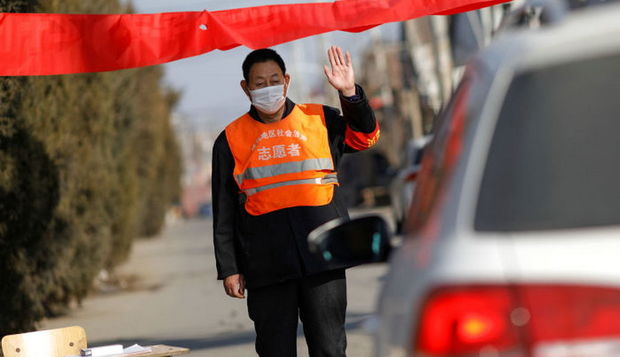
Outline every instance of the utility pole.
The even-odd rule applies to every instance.
[[[293,72],[297,75],[292,79],[293,82],[291,87],[294,100],[300,103],[306,102],[308,100],[306,83],[305,79],[304,60],[303,48],[302,48],[300,40],[292,41]]]
[[[434,35],[436,67],[438,71],[438,77],[440,88],[441,105],[445,105],[451,96],[452,92],[453,84],[452,80],[453,66],[450,40],[448,30],[447,16],[431,16],[430,18]]]
[[[394,102],[391,87],[389,81],[389,71],[387,63],[387,58],[385,46],[382,37],[382,33],[380,27],[376,27],[370,30],[370,33],[372,41],[373,56],[376,64],[377,72],[384,75],[380,78],[373,78],[373,81],[380,81],[380,97],[384,106],[392,106]]]

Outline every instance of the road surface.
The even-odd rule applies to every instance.
[[[163,343],[192,349],[191,357],[229,357],[254,355],[254,335],[253,325],[247,314],[245,300],[229,298],[224,293],[221,282],[217,280],[213,253],[211,220],[193,220],[179,222],[167,228],[160,237],[149,240],[140,240],[135,243],[130,260],[118,269],[118,273],[130,283],[126,289],[94,294],[83,301],[82,306],[74,308],[69,315],[44,321],[40,329],[79,325],[85,328],[89,346],[93,346],[120,343],[126,346],[136,343],[143,345]],[[356,357],[371,356],[372,342],[366,327],[373,311],[377,293],[387,266],[380,264],[358,267],[348,270],[348,310],[346,324],[348,339],[348,355]],[[300,324],[298,335],[298,356],[308,356]]]

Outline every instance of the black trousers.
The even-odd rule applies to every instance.
[[[301,319],[310,357],[344,357],[347,343],[344,325],[347,301],[346,292],[346,279],[344,270],[336,270],[285,282],[275,285],[249,290],[247,300],[249,316],[254,322],[256,333],[256,351],[260,357],[293,357],[297,356],[296,345],[298,318]]]

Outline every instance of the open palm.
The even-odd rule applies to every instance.
[[[331,46],[328,50],[328,56],[331,68],[326,65],[324,67],[325,74],[329,82],[333,87],[341,92],[346,96],[351,96],[355,95],[355,77],[350,54],[348,51],[345,56],[340,48],[336,46]]]

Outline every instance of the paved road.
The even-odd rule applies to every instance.
[[[216,273],[213,255],[210,220],[195,220],[176,224],[166,229],[162,236],[152,240],[138,241],[135,245],[130,261],[119,269],[120,274],[133,280],[130,289],[91,296],[85,300],[80,308],[73,309],[68,316],[43,321],[42,329],[79,325],[85,327],[90,346],[118,343],[126,345],[138,343],[143,345],[161,343],[192,348],[192,356],[229,357],[254,355],[254,328],[248,317],[244,300],[233,299],[225,296],[221,283],[215,280]],[[383,264],[353,268],[348,271],[348,296],[349,304],[346,324],[349,342],[348,356],[370,356],[372,343],[364,326],[373,311],[377,291],[386,268]],[[308,356],[300,326],[298,342],[299,356]]]

